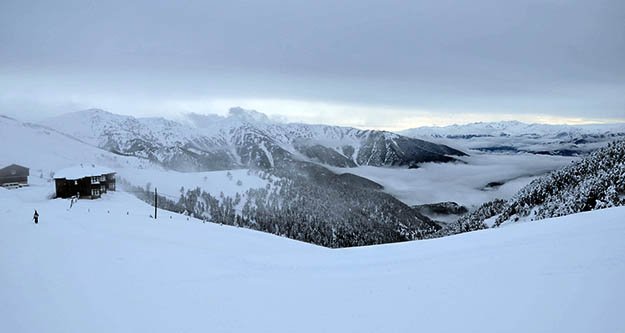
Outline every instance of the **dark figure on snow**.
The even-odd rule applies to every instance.
[[[39,215],[37,211],[35,210],[33,218],[35,224],[38,224],[38,219]]]

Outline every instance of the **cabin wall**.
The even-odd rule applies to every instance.
[[[0,185],[5,184],[11,183],[28,184],[28,177],[26,176],[3,176],[5,177],[0,177]]]
[[[1,169],[0,170],[0,185],[5,184],[11,183],[28,184],[29,169],[28,168],[13,164]]]
[[[116,189],[116,179],[115,174],[108,174],[107,176],[106,174],[106,179],[107,191],[115,191]]]
[[[78,188],[80,192],[80,197],[83,198],[90,198],[92,199],[97,198],[100,196],[92,196],[92,192],[91,191],[94,187],[91,183],[91,177],[87,177],[80,179],[78,182]]]
[[[56,196],[60,198],[69,198],[76,195],[80,193],[79,180],[78,180],[55,179]]]
[[[97,177],[94,182],[91,177],[86,177],[76,180],[56,179],[55,182],[57,197],[64,198],[69,198],[78,195],[82,198],[89,198],[93,199],[101,197],[102,193],[115,190],[115,180],[114,174],[109,175],[94,176]]]

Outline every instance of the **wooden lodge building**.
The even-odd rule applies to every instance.
[[[115,191],[115,173],[113,170],[91,164],[82,164],[77,166],[57,171],[54,176],[56,192],[56,198],[68,198],[72,197],[96,199],[101,197],[102,194],[111,191]]]
[[[15,164],[10,165],[0,169],[0,186],[12,188],[27,186],[28,184],[29,168]]]

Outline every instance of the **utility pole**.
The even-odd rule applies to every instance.
[[[157,189],[155,186],[154,202],[154,218],[157,219]]]

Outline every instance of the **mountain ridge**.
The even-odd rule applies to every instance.
[[[227,117],[213,115],[187,114],[182,122],[161,118],[139,118],[119,115],[97,109],[90,109],[66,114],[44,120],[41,124],[76,137],[99,147],[119,154],[135,156],[158,162],[169,168],[182,171],[230,169],[253,166],[266,169],[273,168],[278,164],[295,160],[308,161],[331,166],[352,167],[361,165],[382,166],[400,166],[417,167],[420,162],[454,162],[457,157],[467,155],[460,150],[419,139],[409,138],[395,133],[325,125],[311,125],[295,123],[280,123],[272,121],[265,115],[256,111],[232,108]]]
[[[574,125],[566,124],[555,124],[529,123],[514,120],[510,121],[488,122],[476,122],[465,124],[456,124],[444,126],[424,126],[402,130],[397,132],[406,135],[440,135],[438,136],[470,134],[479,135],[492,135],[497,136],[502,134],[507,135],[549,134],[565,132],[575,132],[587,134],[594,134],[604,132],[608,132],[625,133],[625,123],[607,123],[585,124]]]
[[[577,125],[530,124],[517,121],[503,121],[501,122],[480,122],[463,125],[453,125],[441,127],[420,127],[398,132],[409,137],[431,140],[438,143],[462,147],[469,150],[474,150],[491,153],[527,153],[549,155],[574,156],[585,155],[605,145],[609,142],[616,139],[625,138],[625,123]]]

